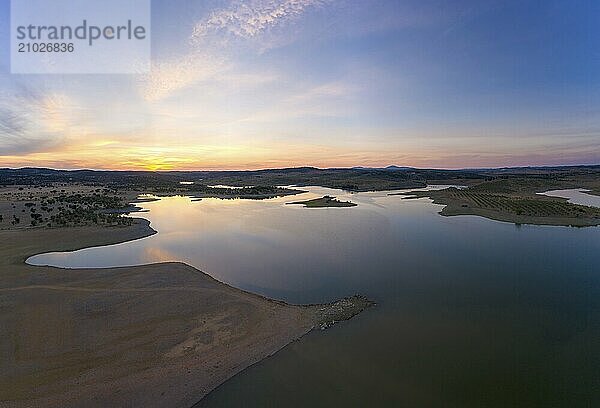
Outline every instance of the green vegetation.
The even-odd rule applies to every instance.
[[[133,220],[119,215],[131,211],[131,207],[125,205],[122,196],[94,193],[90,194],[72,193],[62,193],[53,198],[44,196],[36,198],[29,196],[27,201],[17,201],[10,204],[10,210],[12,214],[11,226],[28,226],[35,227],[39,226],[54,227],[94,225],[131,225]],[[0,223],[4,223],[4,216],[0,216]]]
[[[239,188],[217,187],[213,187],[203,184],[194,183],[189,185],[181,185],[177,188],[182,194],[206,197],[233,198],[244,198],[255,199],[272,198],[282,196],[297,194],[300,191],[272,186],[247,186]]]
[[[83,170],[77,171],[67,171],[29,168],[21,169],[0,169],[0,186],[20,185],[35,186],[46,186],[75,183],[118,191],[128,190],[159,194],[212,194],[250,197],[263,196],[272,197],[294,193],[292,190],[275,186],[307,186],[316,185],[353,191],[382,190],[425,187],[428,178],[451,180],[458,178],[478,178],[479,176],[471,172],[435,170],[400,169],[396,168],[378,169],[357,168],[347,169],[320,169],[309,167],[248,171],[226,171],[158,172],[140,171],[136,172],[100,171]],[[246,187],[246,189],[212,189],[210,185],[223,185],[239,187]]]
[[[287,204],[298,204],[303,205],[308,208],[313,208],[336,207],[353,207],[358,205],[352,202],[338,201],[335,197],[329,196],[325,196],[320,198],[303,201],[293,202]]]
[[[131,202],[139,194],[172,195],[186,195],[197,199],[205,197],[257,199],[270,198],[300,193],[299,189],[276,186],[320,186],[355,191],[364,191],[420,188],[432,184],[461,185],[469,187],[466,191],[453,189],[415,193],[414,195],[430,197],[438,203],[447,205],[441,213],[447,215],[472,214],[509,222],[560,225],[598,225],[598,210],[570,204],[558,198],[540,197],[537,193],[555,189],[583,188],[590,190],[590,194],[600,194],[600,166],[587,166],[460,170],[444,170],[391,167],[385,168],[320,169],[309,167],[248,171],[141,172],[97,171],[68,171],[30,168],[20,169],[0,169],[0,186],[9,186],[0,210],[9,212],[0,223],[25,226],[51,225],[116,224],[128,222],[118,215],[132,211],[131,207],[124,206],[124,202]],[[298,203],[310,207],[350,207],[356,204],[324,198]],[[233,186],[233,188],[210,186]]]
[[[538,187],[543,188],[587,188],[600,195],[600,166],[533,167],[515,168],[460,170],[421,169],[391,166],[386,168],[353,168],[321,169],[309,167],[247,171],[175,171],[161,172],[139,171],[96,171],[86,170],[70,171],[34,168],[14,169],[0,169],[0,186],[55,186],[59,190],[61,184],[65,186],[76,183],[94,188],[97,193],[133,191],[162,194],[213,194],[249,197],[287,195],[291,190],[274,186],[320,186],[355,191],[391,190],[424,187],[428,184],[456,184],[473,186],[485,182],[493,182],[485,188],[503,187],[508,180],[511,189]],[[248,188],[246,189],[224,189],[216,191],[210,185],[224,185]]]
[[[547,184],[537,178],[532,181],[525,177],[487,181],[464,189],[458,189],[453,187],[441,190],[410,192],[405,194],[414,197],[430,197],[434,203],[446,205],[439,214],[448,216],[459,215],[477,215],[496,220],[525,224],[580,226],[600,225],[600,209],[586,206],[569,203],[564,199],[537,195],[538,190],[546,191],[556,187],[556,180],[550,180]]]
[[[49,220],[49,225],[54,226],[70,226],[96,224],[109,225],[131,225],[132,220],[129,218],[121,217],[117,212],[122,209],[127,207],[120,196],[102,195],[94,193],[88,196],[80,194],[76,194],[68,195],[62,194],[53,199],[52,203],[58,206],[57,212],[44,220]],[[42,205],[49,210],[51,209],[47,207],[48,201],[42,201]],[[42,219],[36,219],[39,223]]]

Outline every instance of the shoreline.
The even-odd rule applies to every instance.
[[[571,203],[565,198],[546,196],[538,193],[502,194],[472,192],[468,189],[447,188],[442,190],[414,191],[388,194],[392,196],[399,196],[403,199],[429,198],[433,204],[445,206],[437,213],[442,216],[449,217],[465,215],[475,216],[497,221],[523,225],[574,227],[578,228],[600,226],[600,208]]]
[[[0,231],[0,240],[7,243],[0,250],[0,323],[6,328],[0,335],[2,350],[13,350],[2,357],[5,362],[0,370],[0,401],[8,407],[48,406],[161,406],[190,407],[202,400],[210,391],[246,368],[270,356],[311,331],[352,317],[373,304],[364,297],[357,296],[324,305],[293,305],[231,287],[184,263],[170,262],[119,268],[69,269],[29,265],[24,262],[29,256],[50,251],[71,251],[89,247],[122,243],[156,234],[147,220],[136,218],[132,226],[112,227],[83,227]]]

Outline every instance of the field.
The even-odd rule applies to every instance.
[[[419,191],[400,194],[410,197],[430,197],[434,203],[446,205],[439,213],[446,216],[463,215],[477,215],[496,220],[525,224],[577,226],[587,226],[600,225],[600,209],[586,206],[569,203],[565,199],[543,196],[536,193],[556,188],[572,188],[573,184],[552,180],[530,180],[518,177],[513,178],[488,181],[461,189],[453,187],[435,191]],[[583,180],[575,183],[590,183],[590,180]]]

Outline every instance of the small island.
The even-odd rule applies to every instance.
[[[326,195],[326,196],[320,198],[303,201],[292,202],[286,204],[298,204],[303,205],[308,208],[315,208],[338,207],[354,207],[358,205],[348,201],[338,201],[335,197]]]

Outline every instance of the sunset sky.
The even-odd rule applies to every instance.
[[[338,167],[392,165],[449,168],[576,164],[600,164],[600,1],[491,1],[275,0],[219,1],[166,0],[152,2],[152,73],[145,75],[11,75],[8,45],[10,19],[9,0],[0,1],[0,167],[40,166],[59,168],[128,169],[248,169],[299,166]]]

